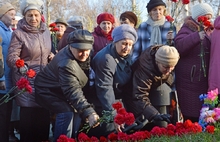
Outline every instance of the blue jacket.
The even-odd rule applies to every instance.
[[[135,62],[139,57],[144,50],[151,46],[150,44],[150,40],[152,28],[152,26],[151,26],[145,22],[143,22],[138,28],[138,39],[134,46],[132,57],[132,61]],[[167,40],[166,36],[167,36],[168,31],[170,31],[170,22],[167,21],[163,24],[165,25],[160,26],[162,42],[162,44],[166,44]],[[173,30],[173,34],[175,38],[176,33],[176,29],[174,25]]]
[[[100,102],[102,106],[101,106],[103,110],[108,110],[106,111],[112,110],[112,104],[116,102],[114,101],[117,99],[121,99],[126,95],[127,95],[124,91],[129,88],[126,88],[127,84],[131,81],[132,77],[131,62],[131,57],[129,54],[126,59],[121,57],[117,54],[116,49],[114,43],[111,43],[98,52],[95,56],[92,61],[92,66],[94,70],[96,76],[95,77],[95,82],[96,92]],[[97,107],[96,105],[100,105],[99,104],[95,104],[95,106]]]
[[[10,44],[12,33],[12,31],[7,27],[6,26],[1,20],[0,23],[0,37],[2,38],[2,42],[0,43],[2,47],[2,51],[4,60],[4,75],[1,79],[0,77],[0,81],[5,81],[6,86],[6,90],[0,90],[0,94],[5,94],[12,88],[12,84],[11,71],[6,62],[7,55],[8,53],[8,49]]]

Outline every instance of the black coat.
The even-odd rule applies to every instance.
[[[87,76],[84,72],[80,67],[72,54],[68,45],[62,50],[61,50],[45,68],[44,70],[39,73],[36,77],[35,81],[36,101],[38,103],[45,108],[53,112],[57,113],[68,112],[76,110],[82,117],[84,120],[91,113],[95,112],[91,105],[87,101],[82,90],[82,89],[86,84],[88,80]]]

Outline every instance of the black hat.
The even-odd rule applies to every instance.
[[[166,4],[161,0],[150,0],[146,7],[148,12],[149,13],[154,7],[159,6],[165,6],[166,8]]]
[[[74,48],[78,49],[87,50],[91,50],[93,46],[94,41],[94,37],[93,36],[90,32],[86,30],[78,29],[79,30],[75,30],[69,34],[67,40],[69,45]]]

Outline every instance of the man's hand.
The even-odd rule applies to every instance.
[[[95,113],[91,113],[93,114],[89,115],[88,120],[90,127],[94,127],[93,128],[99,125],[98,119],[99,121],[99,116]]]
[[[25,64],[24,66],[19,68],[19,72],[23,75],[25,75],[28,70],[28,68]]]
[[[124,128],[124,124],[122,124],[120,125],[114,122],[115,130],[118,132],[122,132],[121,128],[125,129]]]

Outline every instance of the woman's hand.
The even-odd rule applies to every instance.
[[[199,34],[200,40],[203,40],[205,37],[205,31],[200,31]]]
[[[118,132],[122,132],[121,128],[125,129],[124,128],[124,124],[122,124],[120,125],[114,122],[115,130]]]
[[[48,56],[48,61],[51,61],[54,57],[55,55],[51,52]]]

